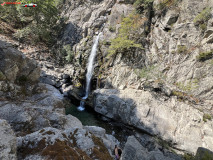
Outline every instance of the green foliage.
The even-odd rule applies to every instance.
[[[71,49],[71,46],[70,45],[66,45],[63,47],[63,51],[64,53],[63,54],[67,56],[65,58],[67,62],[71,62],[73,59],[74,55]]]
[[[134,23],[135,17],[134,15],[130,15],[130,16],[123,18],[122,22],[121,23],[121,27],[120,27],[118,36],[114,39],[111,40],[111,44],[109,48],[109,55],[107,56],[110,56],[116,53],[121,53],[127,51],[129,51],[130,48],[142,48],[140,44],[135,43],[135,41],[131,38],[137,28],[138,28],[137,23]]]
[[[136,9],[136,10],[138,13],[142,13],[144,11],[142,10],[148,9],[149,6],[152,5],[152,4],[154,0],[136,0],[134,4],[133,5]]]
[[[193,160],[194,158],[194,156],[192,154],[186,153],[183,155],[184,160]]]
[[[197,88],[198,88],[199,84],[198,86],[198,81],[199,80],[195,79],[189,82],[185,85],[181,82],[176,83],[176,84],[178,87],[179,88],[184,91],[187,92],[188,92]]]
[[[20,22],[20,17],[18,15],[18,11],[16,10],[16,6],[18,5],[9,5],[5,4],[4,6],[0,5],[0,20],[4,21],[4,22],[8,23],[12,26],[16,28],[17,27],[21,24],[17,23]],[[1,0],[0,3],[2,4],[4,2],[16,2],[16,0],[9,0],[11,1],[5,0]]]
[[[188,50],[187,49],[185,45],[178,45],[177,47],[177,51],[179,54],[182,53],[186,54]]]
[[[140,72],[139,76],[142,78],[146,78],[150,79],[151,77],[150,76],[155,68],[157,68],[153,65],[151,66],[146,67],[148,68],[143,68]]]
[[[197,153],[194,160],[213,160],[213,154],[210,152],[212,151],[204,150],[201,152],[197,152]]]
[[[140,78],[153,79],[158,80],[156,81],[161,81],[165,79],[166,79],[165,74],[164,76],[162,72],[159,72],[158,67],[159,66],[150,65],[152,66],[144,67],[143,69],[139,70],[135,70],[135,72]]]
[[[31,29],[28,27],[26,27],[22,29],[18,29],[16,33],[14,33],[14,37],[20,41],[22,41],[27,37],[25,36],[29,36],[36,33],[31,32]]]
[[[207,28],[207,24],[205,23],[203,24],[201,24],[199,25],[201,30],[202,30],[203,33]]]
[[[199,25],[199,26],[203,32],[205,31],[207,27],[207,23],[208,21],[211,17],[211,9],[212,8],[208,7],[206,8],[199,14],[194,18],[194,21],[195,25]]]
[[[109,26],[109,31],[111,32],[115,32],[116,31],[116,27],[114,26]]]
[[[134,48],[139,48],[142,46],[139,44],[137,44],[133,41],[135,40],[130,40],[126,38],[128,37],[118,37],[116,38],[111,41],[111,45],[109,51],[109,56],[114,54],[118,52],[119,53],[121,53],[127,51],[131,48],[136,47]]]
[[[202,62],[207,60],[213,58],[213,50],[207,52],[203,52],[201,53],[196,57],[198,61],[202,61]]]
[[[175,96],[176,96],[181,99],[183,99],[185,97],[185,93],[178,91],[174,90],[173,92],[172,90],[172,95]]]
[[[55,0],[41,0],[43,1],[38,0],[34,0],[33,3],[37,3],[38,7],[32,8],[23,8],[22,6],[18,5],[17,4],[17,9],[18,13],[21,18],[21,22],[25,24],[24,28],[19,30],[15,35],[15,37],[19,39],[23,39],[29,37],[30,37],[35,41],[40,42],[40,41],[44,42],[49,45],[53,43],[54,39],[52,38],[55,37],[60,29],[58,24],[57,22],[59,19],[59,12],[55,5]],[[20,1],[24,4],[26,4],[30,2],[26,0],[24,0]]]
[[[211,115],[207,114],[204,114],[203,117],[203,121],[206,122],[208,121],[206,120],[211,120],[212,119]]]
[[[211,17],[211,9],[212,8],[208,7],[206,8],[199,14],[194,18],[194,23],[197,24],[202,24],[207,22]]]

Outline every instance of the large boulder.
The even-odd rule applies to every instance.
[[[172,157],[169,155],[164,155],[164,153],[157,149],[152,151],[149,151],[141,145],[137,139],[133,136],[132,136],[128,137],[128,138],[124,148],[122,155],[122,160],[181,160],[181,158],[177,156],[178,157]]]
[[[58,90],[52,86],[45,84],[39,83],[33,90],[34,94],[30,97],[28,97],[23,101],[17,103],[6,101],[0,101],[0,118],[7,120],[16,132],[17,135],[23,135],[34,132],[41,129],[45,127],[52,127],[60,129],[68,128],[72,128],[76,127],[81,128],[83,127],[80,121],[76,118],[70,115],[65,115],[65,101],[62,94]]]
[[[0,159],[5,160],[15,160],[17,159],[16,152],[17,148],[16,141],[16,137],[13,131],[8,123],[4,120],[1,120],[0,118],[0,134],[1,132],[0,137]]]
[[[210,149],[211,151],[213,148],[213,144],[211,143],[213,140],[213,129],[212,131],[213,121],[203,122],[203,113],[189,105],[183,102],[179,102],[175,97],[165,100],[162,95],[159,98],[157,95],[151,94],[151,92],[147,91],[132,89],[127,89],[118,91],[109,89],[99,89],[94,92],[94,107],[95,111],[104,115],[110,118],[121,121],[126,124],[130,125],[147,132],[151,134],[161,136],[165,140],[172,142],[177,148],[195,153],[198,147],[202,146]]]
[[[199,147],[196,154],[195,159],[196,160],[213,160],[213,152],[205,148]]]
[[[19,51],[12,46],[11,44],[1,41],[0,42],[0,73],[3,80],[5,79],[11,82],[14,82],[15,80],[22,81],[28,80],[32,82],[38,81],[38,80],[40,76],[40,70],[35,61],[29,59]]]
[[[103,143],[101,139],[95,136],[86,130],[79,128],[73,128],[64,130],[60,130],[53,128],[49,127],[27,135],[23,137],[17,137],[18,153],[18,158],[27,160],[28,159],[36,159],[36,157],[42,159],[48,158],[51,159],[62,159],[66,158],[71,159],[86,159],[90,160],[95,159],[104,160],[108,160],[112,159],[107,149]]]

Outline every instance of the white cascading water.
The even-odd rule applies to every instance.
[[[99,40],[99,35],[100,37],[101,31],[96,38],[96,39],[93,45],[88,61],[87,67],[86,82],[86,86],[85,95],[82,99],[80,103],[80,106],[78,108],[79,111],[83,111],[85,109],[84,104],[85,106],[85,102],[84,102],[88,97],[90,89],[90,85],[93,73],[94,66],[93,66],[96,54],[98,44]]]

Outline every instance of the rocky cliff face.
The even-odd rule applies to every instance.
[[[71,1],[72,7],[68,5],[65,9],[63,15],[68,16],[68,24],[74,24],[80,28],[82,36],[79,43],[72,45],[75,58],[74,63],[74,85],[76,79],[83,83],[87,58],[90,52],[93,37],[96,32],[103,32],[101,39],[99,50],[95,67],[95,76],[97,88],[105,88],[95,90],[93,96],[93,106],[96,111],[106,116],[123,122],[141,129],[153,135],[157,135],[170,142],[178,149],[194,153],[201,146],[213,150],[212,140],[213,141],[212,129],[213,123],[211,119],[213,114],[212,110],[213,102],[213,65],[212,61],[213,13],[212,9],[213,5],[212,1],[190,1],[186,0],[178,1],[171,1],[155,0],[148,9],[143,8],[143,10],[139,16],[140,26],[134,31],[137,33],[136,42],[142,45],[144,49],[137,49],[121,51],[111,57],[107,55],[112,42],[111,40],[119,35],[119,31],[123,17],[127,17],[134,12],[133,1],[106,1],[104,0],[99,2],[87,1],[83,3]],[[72,28],[65,30],[71,33]],[[71,42],[63,42],[72,44]]]

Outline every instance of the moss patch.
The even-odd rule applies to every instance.
[[[206,8],[194,18],[194,21],[195,25],[199,25],[199,27],[203,30],[201,31],[205,31],[207,27],[206,28],[208,20],[211,18],[211,9],[212,8],[208,7]]]
[[[73,160],[91,160],[91,158],[87,156],[87,154],[85,152],[81,151],[80,154],[78,153],[79,149],[78,151],[71,147],[70,146],[69,142],[66,142],[58,140],[52,145],[49,145],[45,148],[44,149],[41,154],[43,156],[47,156],[49,160],[53,159],[56,160],[72,159]]]
[[[177,51],[179,54],[182,53],[186,54],[188,51],[185,45],[178,45],[177,47]]]
[[[212,59],[213,57],[213,50],[210,51],[206,52],[204,52],[200,53],[196,58],[198,59],[196,60],[203,62],[209,59]]]
[[[93,152],[91,156],[93,160],[94,159],[107,160],[113,160],[113,159],[110,155],[107,149],[104,145],[100,138],[96,137],[93,135],[92,134],[92,139],[94,143],[94,144],[97,146],[93,148]]]
[[[193,160],[194,158],[195,157],[191,154],[186,153],[183,155],[183,159],[186,160]]]
[[[211,115],[207,114],[204,114],[203,117],[203,121],[206,122],[208,121],[206,120],[211,120],[212,119]]]
[[[123,18],[122,22],[121,23],[121,27],[120,27],[118,36],[114,39],[111,40],[111,44],[109,48],[109,56],[113,55],[117,53],[124,53],[132,48],[142,48],[141,44],[139,44],[135,43],[135,38],[137,29],[139,29],[139,28],[143,22],[143,21],[139,15],[135,14],[132,14],[127,17]],[[139,36],[138,34],[137,36]]]
[[[22,148],[18,148],[18,158],[19,156],[22,157],[24,159],[27,155],[31,155],[36,154],[40,152],[46,147],[46,142],[44,137],[43,139],[38,142],[37,147],[33,148],[30,146],[34,146],[35,142],[31,141],[27,143],[29,144],[25,144],[27,145],[20,147]]]

